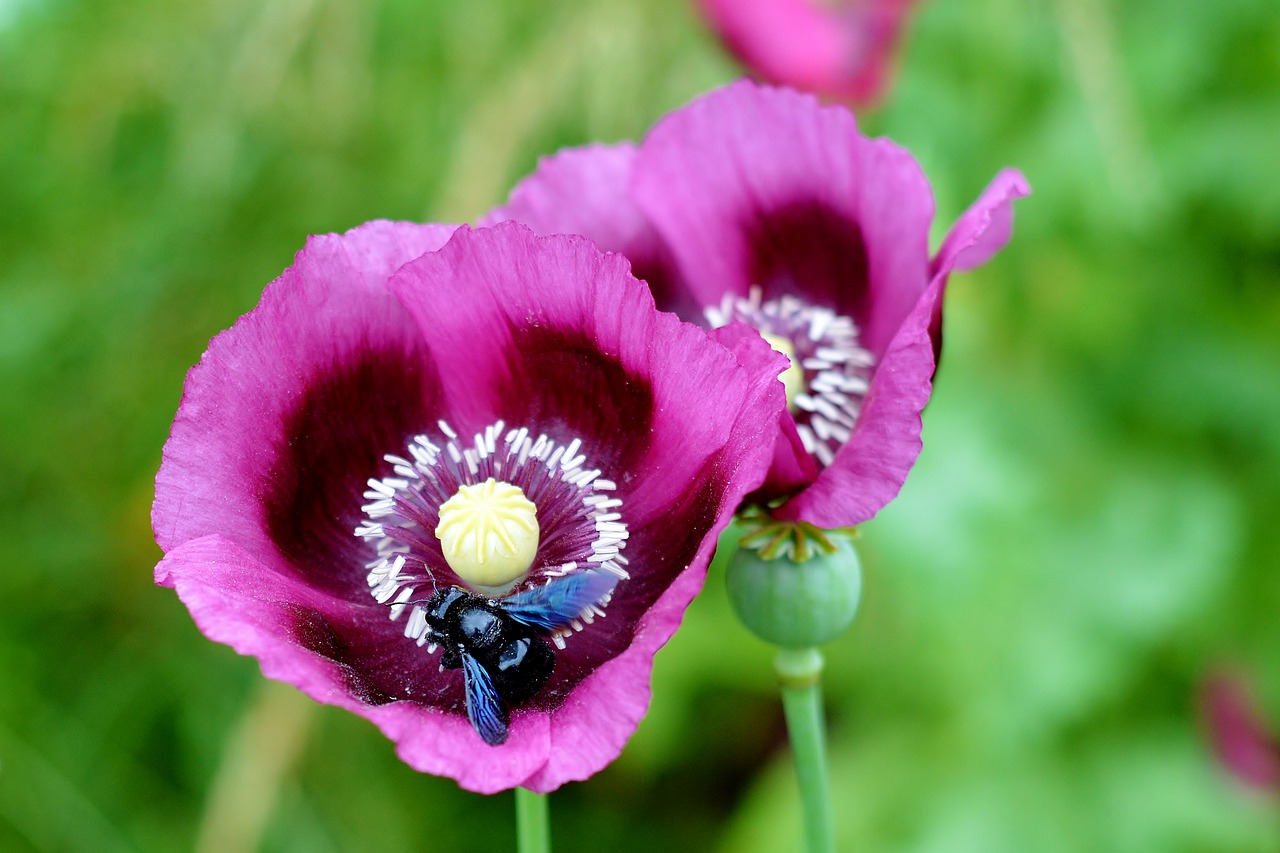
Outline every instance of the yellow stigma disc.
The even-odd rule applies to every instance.
[[[794,401],[796,396],[804,390],[805,385],[803,369],[796,359],[795,347],[790,340],[782,336],[762,332],[761,335],[774,350],[788,357],[790,364],[779,376],[785,390],[786,401],[789,409],[794,409]]]
[[[490,478],[483,483],[461,486],[453,497],[441,504],[436,532],[446,561],[457,576],[480,591],[496,591],[508,588],[526,575],[536,555],[540,532],[536,507],[517,486]]]

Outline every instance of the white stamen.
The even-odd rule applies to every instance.
[[[788,398],[804,447],[823,465],[831,464],[836,452],[851,436],[872,378],[875,356],[859,344],[860,331],[852,319],[823,307],[810,305],[791,294],[764,302],[762,288],[753,285],[745,298],[726,293],[719,306],[704,311],[711,326],[722,326],[736,320],[751,324],[776,348],[787,353],[804,376],[790,379]],[[776,344],[779,339],[786,341],[795,351],[790,353]]]
[[[405,627],[405,636],[410,639],[421,640],[425,638],[425,633],[430,630],[425,617],[425,611],[419,606],[415,606],[410,610],[410,615]]]
[[[414,590],[412,587],[404,587],[394,600],[394,602],[390,609],[392,621],[396,621],[402,613],[406,606],[406,602],[412,597]]]

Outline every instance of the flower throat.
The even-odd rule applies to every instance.
[[[719,306],[705,308],[706,319],[715,328],[738,320],[758,330],[774,349],[788,356],[792,365],[779,377],[786,388],[788,407],[796,420],[797,430],[807,452],[823,466],[830,465],[840,447],[851,437],[874,371],[875,357],[860,344],[860,330],[851,318],[789,295],[763,302],[761,287],[752,287],[746,299],[727,293]]]

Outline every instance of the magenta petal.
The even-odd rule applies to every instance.
[[[479,222],[482,227],[513,219],[529,226],[539,235],[578,234],[588,238],[604,251],[623,253],[631,263],[633,274],[648,284],[659,307],[693,320],[702,318],[700,309],[677,278],[674,261],[656,231],[630,197],[630,183],[637,152],[634,144],[622,143],[614,145],[592,145],[563,151],[541,159],[535,172],[521,181],[511,193],[507,204],[492,211]]]
[[[479,224],[486,227],[511,219],[529,226],[538,234],[578,234],[588,237],[603,250],[627,253],[627,249],[655,244],[657,237],[643,214],[629,198],[628,188],[636,155],[636,147],[628,142],[615,145],[595,145],[565,150],[540,160],[534,173],[523,179],[512,191],[506,204],[491,211]]]
[[[625,258],[603,254],[584,237],[537,237],[524,226],[509,222],[487,229],[462,229],[443,249],[404,267],[390,285],[418,324],[439,370],[461,433],[473,433],[499,417],[511,425],[564,432],[555,438],[566,442],[575,436],[607,451],[609,457],[591,460],[596,467],[632,469],[647,454],[655,406],[647,351],[655,318],[651,295],[630,275]]]
[[[936,275],[973,269],[984,264],[1009,241],[1012,234],[1012,201],[1030,195],[1030,187],[1020,172],[1014,169],[1003,169],[992,181],[970,208],[959,218],[946,237],[931,266],[931,274]]]
[[[868,105],[880,100],[886,93],[892,80],[894,61],[909,18],[919,0],[851,0],[840,13],[841,21],[850,34],[853,44],[852,52],[840,76],[835,77],[825,91],[832,96],[849,100],[855,104]]]
[[[382,454],[401,446],[439,394],[415,326],[386,288],[386,277],[402,263],[443,243],[453,228],[375,221],[345,234],[311,238],[288,270],[267,288],[258,307],[214,339],[198,365],[191,369],[158,475],[152,519],[157,541],[166,550],[206,534],[220,533],[265,560],[269,554],[340,585],[351,582],[344,558],[359,548],[350,532],[358,514],[363,481],[375,472]],[[351,419],[350,411],[359,410],[368,417]],[[364,584],[356,571],[353,583]]]
[[[863,344],[878,356],[928,284],[928,229],[934,211],[931,191],[915,160],[898,146],[861,137],[851,114],[843,108],[821,107],[813,97],[743,81],[720,89],[671,114],[654,128],[642,147],[634,181],[635,199],[670,245],[689,288],[704,305],[719,304],[725,293],[745,295],[753,284],[762,286],[765,300],[789,294],[853,318],[863,331]]]
[[[241,654],[257,658],[266,677],[292,684],[316,701],[344,708],[374,722],[397,746],[398,755],[417,770],[454,777],[466,789],[488,794],[520,784],[547,761],[547,715],[529,711],[515,715],[508,743],[500,751],[479,746],[465,714],[449,713],[410,701],[391,701],[368,687],[366,672],[330,655],[314,641],[317,617],[326,628],[348,620],[360,609],[371,610],[381,624],[391,625],[384,609],[373,605],[363,608],[319,591],[305,581],[261,562],[234,543],[217,535],[189,541],[168,553],[156,569],[156,582],[174,588],[202,632],[211,639],[228,645]],[[435,673],[438,661],[399,637],[402,644],[414,649],[422,669]]]
[[[1010,239],[1012,224],[1012,201],[1029,193],[1028,185],[1017,170],[1003,170],[954,226],[933,264],[933,279],[928,289],[911,310],[880,360],[853,435],[812,485],[782,506],[775,514],[828,527],[857,524],[870,518],[898,493],[921,448],[921,413],[929,398],[941,328],[941,308],[949,271],[972,268],[986,261]]]
[[[510,219],[523,223],[539,235],[560,234],[577,234],[588,237],[602,250],[642,255],[644,249],[657,248],[657,236],[642,213],[629,198],[628,189],[636,154],[634,144],[622,143],[614,145],[595,145],[563,150],[554,155],[540,159],[536,170],[513,188],[506,204],[489,212],[478,224],[484,228]]]
[[[766,480],[760,489],[749,498],[747,502],[766,502],[773,497],[790,494],[813,481],[817,473],[817,465],[813,458],[805,449],[793,418],[785,408],[785,389],[783,403],[779,406],[778,431],[774,441],[773,457]],[[770,348],[766,352],[760,348],[761,337],[757,331],[743,323],[736,322],[710,331],[712,337],[735,353],[741,363],[753,370],[773,370],[777,375],[790,366],[783,356]]]
[[[930,265],[933,278],[942,278],[944,289],[946,278],[951,272],[969,270],[984,264],[1009,241],[1012,235],[1013,219],[1013,202],[1030,194],[1030,187],[1021,173],[1013,169],[1004,169],[995,177],[978,198],[954,224]],[[942,301],[938,300],[930,328],[936,362],[940,358],[942,346]]]
[[[743,81],[708,94],[667,116],[655,126],[643,144],[633,186],[638,203],[671,246],[692,289],[703,304],[716,305],[727,291],[745,296],[750,285],[762,285],[767,297],[806,286],[801,272],[817,273],[816,287],[830,292],[837,276],[851,281],[853,287],[865,287],[867,273],[850,185],[854,182],[855,162],[850,152],[859,137],[851,114],[846,110],[820,108],[815,99],[790,91],[765,88]]]
[[[879,98],[889,82],[891,63],[907,16],[916,0],[848,0],[836,6],[814,0],[700,0],[705,15],[729,48],[748,68],[766,80],[859,103],[869,103]]]
[[[258,657],[267,676],[291,683],[321,702],[356,704],[340,666],[317,655],[297,641],[299,611],[306,608],[340,609],[347,604],[312,588],[304,580],[255,559],[248,552],[224,537],[213,535],[190,540],[168,552],[155,569],[155,582],[175,589],[205,636],[233,647],[238,653]]]
[[[875,373],[856,426],[849,441],[839,449],[833,462],[819,473],[815,482],[773,512],[780,518],[806,521],[825,528],[856,525],[869,519],[898,494],[921,449],[921,413],[929,398],[935,363],[933,345],[929,330],[934,312],[941,298],[944,282],[940,277],[933,282],[889,345]]]
[[[710,23],[730,50],[747,66],[769,81],[812,91],[825,91],[836,73],[847,61],[852,47],[847,36],[830,12],[807,0],[757,0],[753,2],[738,0],[700,0],[699,5]]]
[[[156,569],[157,583],[175,588],[203,634],[259,661],[265,676],[294,685],[315,700],[347,709],[374,722],[397,746],[399,757],[417,770],[455,778],[462,787],[481,793],[493,793],[519,784],[543,792],[592,775],[616,757],[648,708],[651,659],[677,628],[685,608],[699,589],[717,537],[704,535],[688,561],[698,569],[684,572],[640,618],[635,641],[619,656],[599,667],[552,713],[525,707],[514,712],[508,742],[496,750],[480,745],[465,716],[406,700],[393,701],[368,683],[370,668],[354,666],[341,655],[348,651],[345,642],[317,643],[312,635],[334,631],[364,609],[372,612],[380,624],[389,625],[384,608],[357,605],[325,594],[287,572],[274,571],[222,536],[210,536],[191,541],[170,552]],[[436,673],[438,661],[399,636],[424,672]],[[739,496],[727,495],[713,523],[717,531],[726,524]]]
[[[1280,791],[1280,740],[1267,730],[1258,715],[1246,684],[1239,679],[1225,674],[1218,674],[1208,679],[1202,690],[1202,705],[1214,748],[1222,765],[1240,781],[1252,787]]]
[[[630,649],[597,669],[556,712],[553,719],[551,757],[544,769],[526,781],[525,786],[537,792],[547,792],[567,781],[578,781],[587,778],[617,756],[647,711],[650,700],[650,681],[654,655],[671,637],[679,626],[686,608],[701,588],[715,545],[715,536],[703,541],[693,562],[701,569],[683,573],[647,612]],[[717,531],[727,525],[734,507],[726,504],[715,524]]]

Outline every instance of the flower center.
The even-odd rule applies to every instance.
[[[407,456],[386,455],[394,474],[369,481],[362,509],[366,517],[354,532],[372,546],[376,558],[366,564],[368,585],[374,600],[389,607],[393,621],[409,610],[404,634],[424,646],[432,641],[423,604],[435,592],[456,585],[495,599],[589,569],[628,579],[624,550],[630,532],[620,512],[622,500],[614,496],[615,483],[587,465],[581,439],[562,443],[524,428],[508,429],[500,420],[466,442],[444,421],[438,423],[441,436],[418,435],[409,443]],[[571,627],[577,631],[603,613],[608,597],[585,607]],[[570,628],[549,637],[562,649]]]
[[[719,306],[708,307],[705,312],[710,325],[718,327],[739,320],[757,329],[771,346],[791,358],[792,366],[779,377],[786,389],[788,405],[806,450],[823,466],[831,464],[839,448],[850,439],[874,371],[875,359],[872,353],[860,345],[860,332],[853,319],[789,295],[776,300],[763,301],[761,288],[752,286],[746,298],[727,293]]]
[[[533,562],[539,543],[539,527],[536,507],[519,487],[491,478],[477,485],[461,485],[455,495],[439,506],[439,521],[434,533],[440,541],[444,558],[455,574],[475,588],[500,588],[523,579]]]

